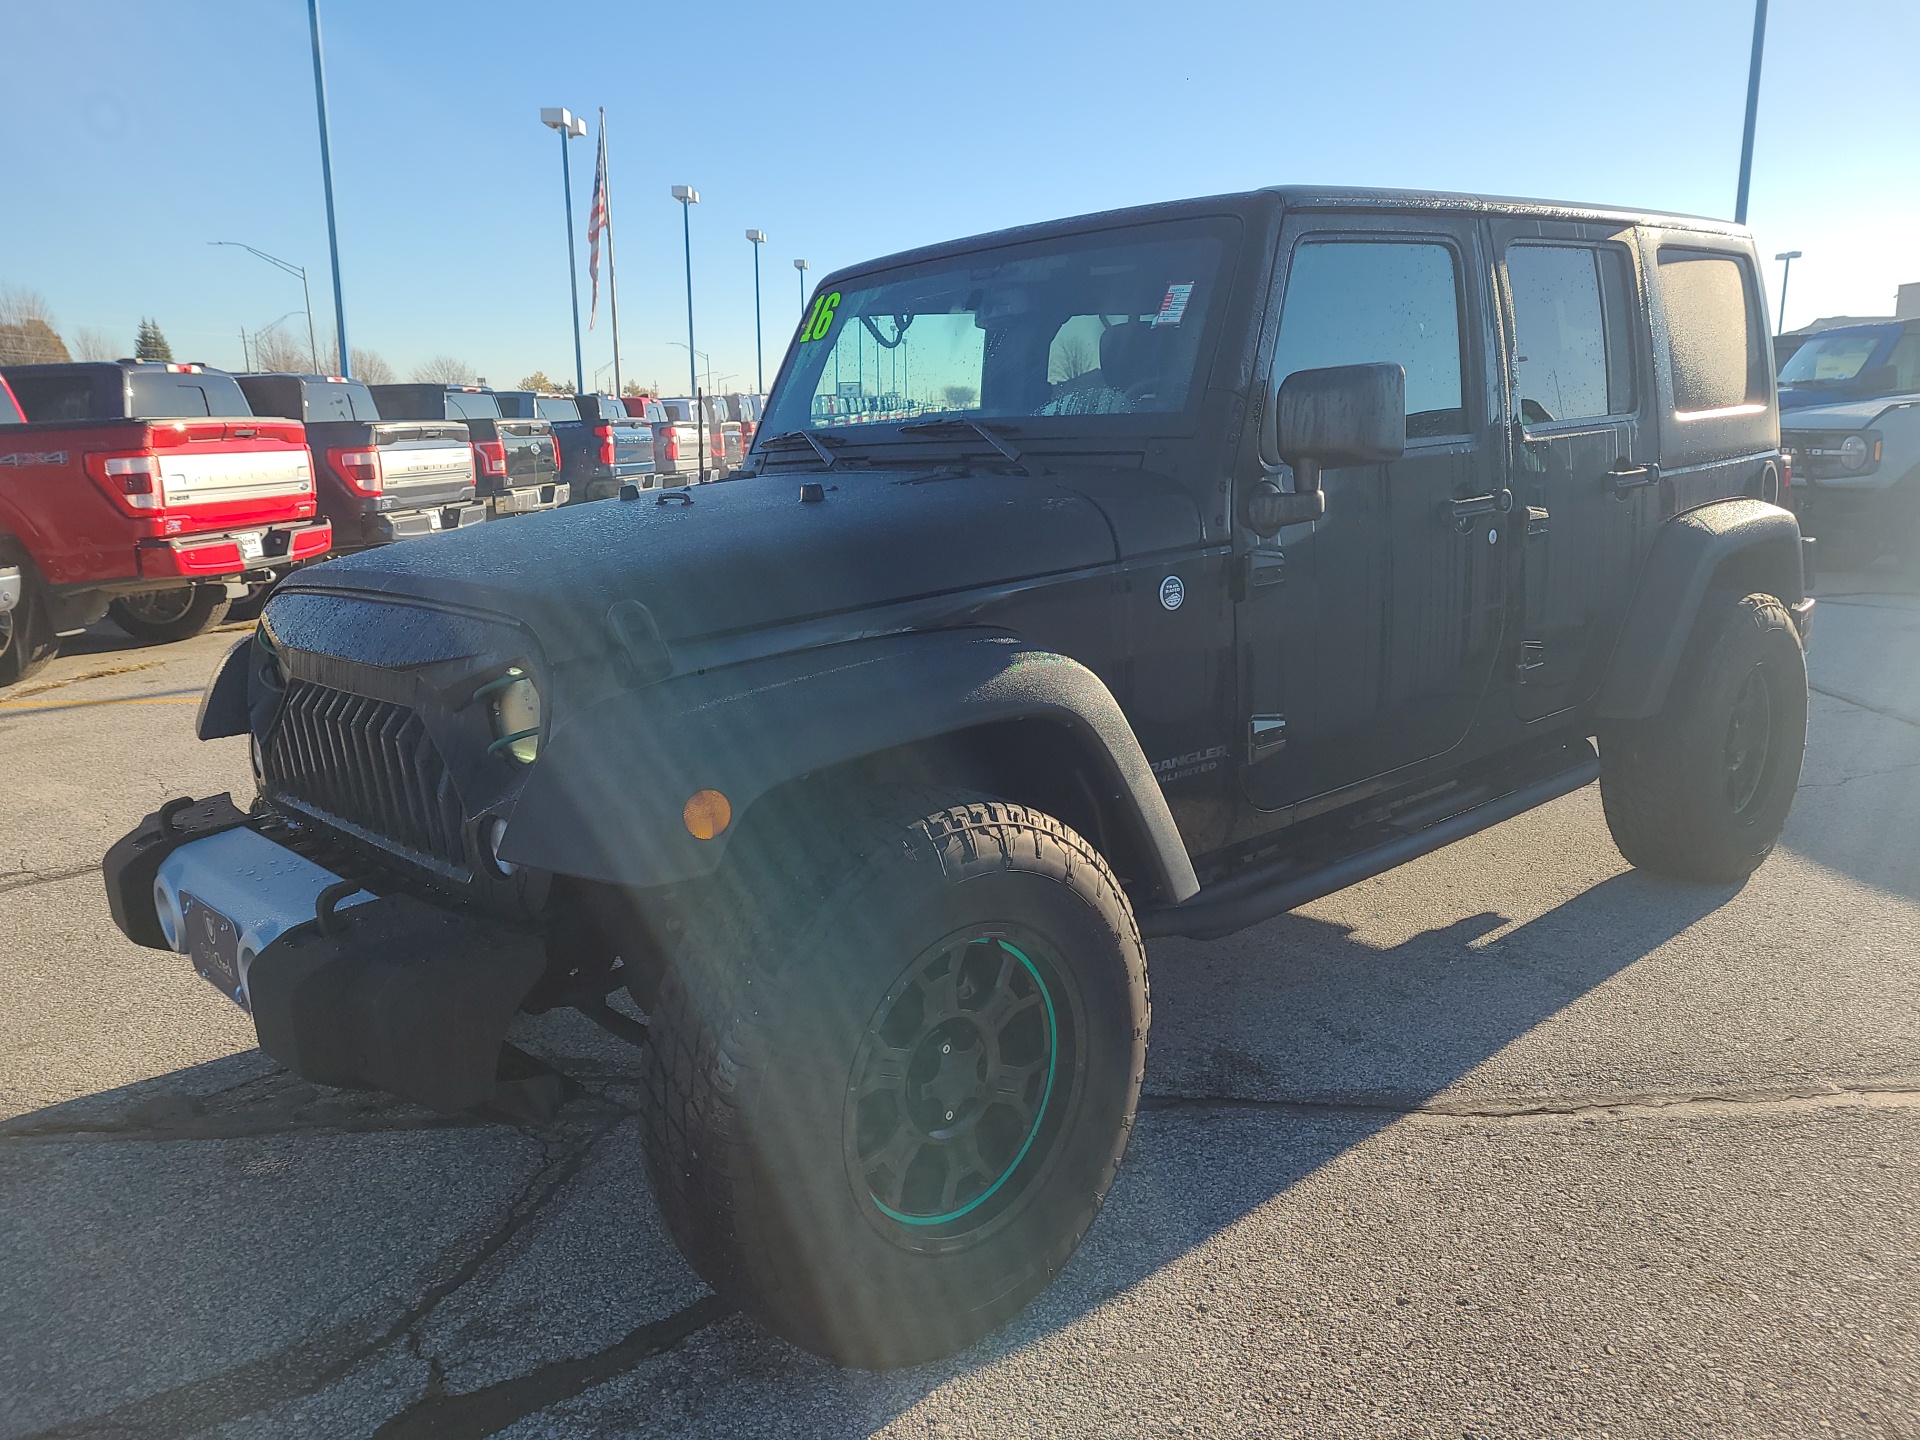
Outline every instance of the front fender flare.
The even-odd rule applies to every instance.
[[[1001,721],[1038,718],[1063,724],[1099,768],[1136,823],[1159,895],[1177,904],[1200,888],[1185,846],[1137,739],[1110,691],[1094,673],[1070,658],[976,631],[904,634],[866,639],[680,677],[606,698],[576,716],[564,717],[544,747],[510,816],[499,854],[504,861],[624,886],[649,887],[695,879],[716,869],[741,816],[762,796],[784,782],[906,744],[931,740]],[[728,797],[736,823],[714,841],[695,840],[681,818],[687,797],[706,788]]]
[[[1663,525],[1640,575],[1596,705],[1596,717],[1606,720],[1646,719],[1660,712],[1708,592],[1718,576],[1751,589],[1764,589],[1792,606],[1804,599],[1801,538],[1796,518],[1784,508],[1755,499],[1735,498],[1711,503],[1673,518]]]

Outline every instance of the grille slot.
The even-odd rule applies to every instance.
[[[274,795],[321,820],[443,872],[467,873],[462,808],[445,764],[419,716],[406,707],[308,682],[293,681],[265,753],[266,778]]]

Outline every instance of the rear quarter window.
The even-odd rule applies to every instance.
[[[76,421],[99,418],[120,418],[118,410],[107,413],[98,405],[94,378],[86,374],[22,376],[10,381],[16,398],[27,419],[34,421]]]
[[[1664,246],[1659,252],[1658,271],[1664,302],[1674,410],[1682,416],[1766,404],[1770,372],[1763,328],[1755,321],[1757,292],[1749,267],[1739,257]]]
[[[0,381],[0,424],[15,424],[24,422],[24,416],[14,401],[10,392],[4,383]]]

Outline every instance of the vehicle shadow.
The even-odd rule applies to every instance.
[[[446,1389],[388,1374],[376,1399],[387,1434],[485,1435],[573,1396],[608,1433],[672,1431],[648,1376],[667,1364],[702,1415],[793,1413],[798,1433],[863,1437],[946,1383],[1067,1326],[1127,1292],[1401,1118],[1461,1085],[1480,1065],[1724,904],[1733,888],[1681,886],[1626,872],[1487,942],[1503,918],[1476,914],[1382,948],[1359,940],[1344,926],[1295,913],[1215,945],[1173,940],[1154,946],[1155,1024],[1141,1122],[1111,1199],[1082,1250],[1029,1311],[968,1353],[887,1376],[834,1369],[703,1302],[657,1224],[636,1172],[569,1211],[566,1189],[612,1182],[552,1168],[552,1157],[631,1125],[618,1060],[584,1042],[588,1027],[536,1023],[520,1038],[588,1083],[552,1126],[527,1130],[434,1118],[381,1097],[319,1091],[242,1056],[26,1115],[1,1128],[0,1197],[19,1223],[13,1246],[0,1241],[0,1344],[40,1356],[8,1435],[108,1427],[181,1435],[292,1404],[406,1353],[433,1312],[457,1295],[500,1312],[462,1322],[481,1360],[445,1357]],[[112,1242],[43,1220],[88,1188],[87,1215],[116,1187],[187,1196],[221,1185],[220,1223],[191,1229],[167,1205],[114,1196]],[[605,1230],[589,1269],[505,1283],[494,1272],[532,1264],[511,1243],[474,1239],[545,1227]],[[342,1280],[343,1268],[379,1263],[387,1274]],[[599,1214],[609,1193],[642,1216]],[[153,1151],[160,1181],[125,1157]],[[1278,1131],[1247,1113],[1295,1117]],[[551,1191],[544,1210],[526,1198],[539,1183]],[[94,1250],[111,1249],[111,1286]],[[115,1289],[115,1304],[79,1291]]]

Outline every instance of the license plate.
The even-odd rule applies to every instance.
[[[249,561],[261,559],[264,555],[264,536],[260,533],[244,533],[237,536],[239,552],[243,560]]]
[[[187,933],[189,958],[199,974],[241,1008],[248,1009],[238,959],[238,933],[231,921],[187,892],[181,891],[182,923]]]

